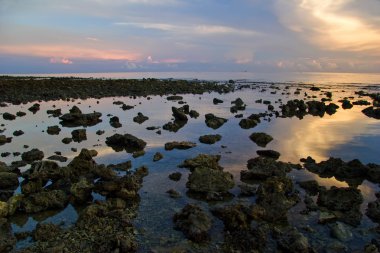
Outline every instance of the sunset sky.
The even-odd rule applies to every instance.
[[[0,0],[0,73],[58,73],[91,72],[156,71],[219,71],[288,72],[299,71],[336,72],[380,72],[380,0],[374,0],[178,0]]]

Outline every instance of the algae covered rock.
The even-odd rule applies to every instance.
[[[120,151],[125,150],[132,153],[132,152],[142,150],[146,147],[146,142],[130,134],[123,134],[125,135],[117,134],[112,135],[114,136],[108,137],[106,139],[106,144],[111,147],[116,151]]]
[[[219,117],[218,117],[211,113],[205,115],[205,121],[207,126],[211,128],[216,129],[220,128],[224,123],[228,121],[229,120]]]
[[[204,135],[199,137],[199,141],[202,143],[207,144],[213,144],[221,140],[222,136],[218,134],[214,134],[216,135]]]
[[[273,137],[265,133],[261,132],[255,132],[257,133],[252,133],[249,138],[255,143],[259,146],[262,147],[266,147],[267,144],[273,140]]]

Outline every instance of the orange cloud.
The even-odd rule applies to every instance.
[[[43,57],[61,59],[89,59],[112,60],[130,60],[132,61],[137,60],[141,57],[138,53],[134,53],[124,50],[111,50],[105,49],[89,48],[81,46],[80,47],[65,45],[0,45],[0,52],[7,54],[29,56]],[[61,63],[70,64],[69,61],[61,61]]]

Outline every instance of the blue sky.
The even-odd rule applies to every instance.
[[[210,0],[206,1],[194,0],[38,0],[0,0],[0,73],[58,73],[91,72],[154,71],[225,71],[284,72],[304,71],[337,72],[380,72],[380,0],[372,0]]]

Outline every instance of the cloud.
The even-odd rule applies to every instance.
[[[207,24],[199,25],[176,25],[165,23],[150,23],[140,22],[142,23],[134,22],[115,22],[114,25],[119,26],[123,26],[136,27],[146,29],[151,29],[168,32],[171,32],[179,34],[205,35],[229,35],[252,36],[257,36],[261,34],[253,30],[234,28],[234,27],[218,25],[205,25]]]
[[[123,50],[111,49],[100,49],[84,47],[65,45],[39,45],[0,45],[0,53],[14,55],[25,55],[32,56],[53,58],[72,59],[89,59],[112,60],[136,60],[140,58],[140,55],[138,54]]]
[[[50,63],[55,64],[61,64],[68,65],[73,64],[73,61],[69,60],[71,59],[65,58],[50,58]]]
[[[378,25],[372,24],[373,20],[369,13],[359,8],[360,6],[353,7],[353,0],[277,0],[276,4],[278,17],[283,25],[311,43],[317,45],[320,49],[353,52],[365,52],[369,54],[373,54],[380,55],[380,29]],[[380,9],[380,0],[376,4]]]

